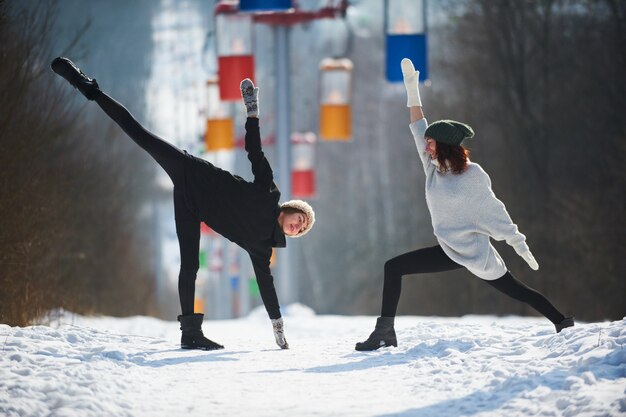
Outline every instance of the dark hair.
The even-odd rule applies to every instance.
[[[306,218],[306,214],[301,210],[293,207],[281,207],[281,211],[285,213],[286,214],[292,214],[299,213],[305,215],[305,219]]]
[[[439,163],[439,168],[441,172],[445,172],[450,171],[454,174],[461,174],[467,167],[470,151],[462,145],[451,145],[437,141],[436,146],[436,156]]]

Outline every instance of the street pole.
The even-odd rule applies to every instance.
[[[283,202],[291,199],[291,131],[290,118],[291,110],[290,106],[289,37],[290,29],[292,25],[307,23],[318,19],[336,18],[340,16],[344,19],[348,4],[348,0],[341,0],[337,5],[324,7],[316,11],[304,11],[294,7],[284,11],[266,11],[254,14],[255,23],[270,24],[273,29],[276,71],[276,147],[278,163],[277,181],[281,192],[281,198]],[[293,247],[296,242],[291,241],[287,246],[277,254],[278,272],[278,283],[277,288],[284,305],[299,301],[298,286],[292,273],[293,259]]]
[[[291,200],[291,178],[290,105],[289,43],[289,27],[285,25],[274,25],[273,29],[274,35],[276,68],[276,139],[278,166],[278,176],[282,202]],[[279,273],[279,292],[284,305],[297,301],[296,287],[293,282],[292,267],[292,252],[291,247],[293,242],[288,242],[287,247],[277,254]]]

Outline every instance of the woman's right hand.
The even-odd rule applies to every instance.
[[[422,107],[421,99],[419,93],[419,89],[418,85],[419,79],[419,71],[415,70],[414,66],[411,60],[405,57],[401,62],[401,66],[405,87],[407,91],[407,107]]]

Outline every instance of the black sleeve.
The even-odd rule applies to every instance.
[[[259,122],[258,118],[248,118],[246,122],[245,148],[248,153],[248,158],[251,163],[252,172],[254,176],[254,180],[253,183],[258,187],[269,190],[273,183],[273,173],[269,163],[265,157],[261,145],[261,141],[259,127]]]
[[[250,256],[263,303],[271,319],[276,319],[281,317],[280,308],[274,284],[274,280],[270,268],[270,259],[272,252],[271,246],[267,246],[260,244],[247,244],[246,249]]]

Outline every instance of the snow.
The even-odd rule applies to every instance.
[[[76,316],[65,312],[48,326],[12,327],[0,324],[0,416],[150,416],[430,416],[626,416],[626,320],[575,325],[557,335],[549,322],[539,318],[476,316],[453,318],[402,316],[395,321],[400,346],[367,353],[354,351],[354,344],[370,335],[376,317],[317,315],[305,306],[293,305],[286,309],[285,329],[291,350],[280,350],[274,343],[270,322],[263,310],[255,310],[246,318],[204,322],[204,334],[225,345],[227,349],[212,352],[180,350],[178,323],[146,317],[117,318]]]

